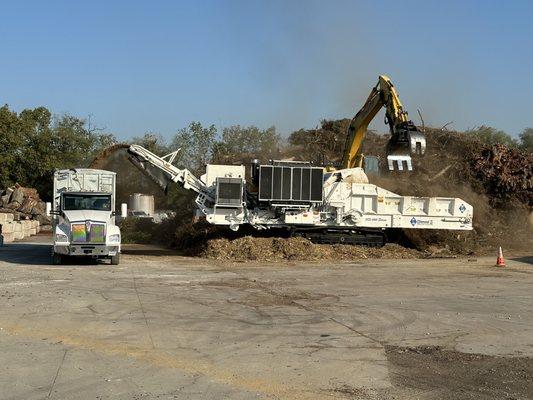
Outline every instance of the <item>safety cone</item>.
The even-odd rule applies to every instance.
[[[501,246],[500,245],[498,255],[496,263],[496,266],[501,267],[505,267],[506,264],[505,263]]]

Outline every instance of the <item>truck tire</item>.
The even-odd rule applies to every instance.
[[[52,264],[54,265],[58,265],[62,264],[62,255],[54,252],[52,255]]]
[[[120,261],[120,253],[117,253],[115,256],[111,256],[111,265],[119,265]]]

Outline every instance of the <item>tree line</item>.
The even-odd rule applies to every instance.
[[[335,120],[322,120],[318,127],[311,129],[301,129],[293,132],[286,138],[280,137],[274,126],[264,129],[253,126],[235,125],[218,129],[213,125],[205,126],[198,122],[192,122],[186,127],[179,129],[169,140],[153,132],[134,138],[129,142],[139,144],[160,155],[181,148],[176,164],[202,174],[207,163],[248,163],[250,159],[257,158],[263,162],[281,157],[312,161],[319,166],[338,161],[342,154],[349,119]],[[46,198],[51,192],[52,176],[54,169],[85,167],[105,148],[118,142],[114,135],[92,125],[90,119],[80,118],[67,114],[55,116],[45,107],[24,110],[18,113],[4,105],[0,110],[0,189],[17,183],[35,188]],[[483,126],[464,132],[487,144],[500,143],[529,152],[533,151],[533,128],[527,128],[515,139],[505,132],[491,127]],[[380,136],[371,132],[369,142]]]
[[[0,190],[16,183],[37,189],[43,198],[49,199],[51,195],[53,171],[57,169],[87,167],[96,156],[106,148],[118,142],[116,136],[92,125],[90,119],[80,118],[67,114],[55,116],[45,107],[23,110],[19,114],[5,105],[0,108]],[[206,163],[212,162],[225,163],[248,162],[250,157],[259,157],[266,161],[280,156],[283,143],[275,128],[260,129],[254,126],[247,127],[236,125],[223,128],[219,131],[214,125],[204,126],[199,122],[192,122],[187,127],[180,129],[168,141],[159,134],[147,133],[141,137],[134,137],[129,142],[139,144],[160,155],[180,148],[177,164],[188,168],[195,173],[202,173]]]

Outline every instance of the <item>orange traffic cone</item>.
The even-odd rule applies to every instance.
[[[500,245],[498,255],[496,263],[496,266],[501,267],[505,267],[506,264],[505,263],[501,246]]]

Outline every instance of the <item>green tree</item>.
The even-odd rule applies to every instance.
[[[517,147],[517,141],[504,131],[495,129],[495,128],[483,125],[477,128],[468,130],[465,133],[472,135],[476,137],[482,142],[489,145],[492,145],[497,143],[506,145],[510,147]]]
[[[171,141],[171,148],[174,150],[181,148],[177,161],[181,165],[189,169],[195,173],[203,173],[206,164],[210,162],[213,154],[213,150],[216,142],[217,130],[215,126],[203,127],[200,122],[191,122],[187,128],[180,129]]]
[[[20,121],[16,112],[9,110],[8,106],[4,105],[0,110],[0,190],[13,183],[24,172],[22,167],[19,162],[21,158],[22,146],[24,142],[24,138],[22,134]]]
[[[259,159],[265,162],[270,159],[279,158],[280,154],[280,138],[276,131],[274,126],[267,129],[262,130],[254,126],[242,127],[239,125],[232,126],[223,128],[221,139],[215,144],[213,154],[214,162],[223,163],[236,163],[234,162],[246,163],[255,158]]]
[[[168,153],[169,149],[165,139],[159,134],[150,132],[146,132],[142,137],[135,137],[130,141],[134,144],[137,144],[147,149],[157,155],[162,156]]]
[[[523,132],[519,135],[520,141],[520,148],[525,151],[529,152],[533,152],[533,128],[527,128],[523,130]]]
[[[320,126],[314,129],[301,129],[292,133],[289,137],[289,143],[293,146],[289,153],[301,160],[310,161],[318,165],[325,165],[339,162],[342,156],[345,143],[347,130],[350,120],[348,119],[343,119],[339,120],[322,120]]]
[[[0,109],[0,183],[3,188],[17,182],[22,185],[36,188],[45,199],[50,197],[52,185],[52,175],[54,169],[85,167],[103,147],[115,141],[114,136],[110,134],[103,134],[98,130],[89,128],[87,121],[67,114],[57,117],[53,117],[50,111],[44,107],[23,110],[19,114],[9,110],[7,105]]]

